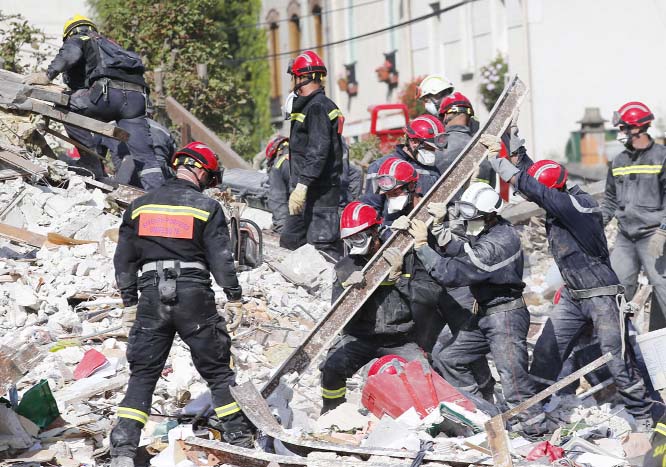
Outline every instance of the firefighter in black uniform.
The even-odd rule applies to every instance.
[[[306,51],[295,59],[289,71],[294,77],[296,98],[288,111],[291,120],[290,141],[290,182],[289,215],[285,223],[280,240],[280,245],[293,250],[307,243],[337,259],[341,256],[342,248],[338,230],[339,220],[338,205],[340,198],[340,183],[342,172],[342,140],[343,116],[337,106],[325,95],[321,80],[328,72],[320,57],[312,51]]]
[[[267,166],[269,190],[268,201],[268,206],[272,214],[272,230],[276,232],[281,232],[288,214],[289,184],[290,179],[289,146],[289,139],[283,136],[279,135],[271,139],[265,149],[265,155]]]
[[[193,142],[174,154],[173,166],[177,169],[176,178],[169,180],[160,188],[135,200],[124,213],[114,263],[117,282],[125,308],[123,320],[127,327],[132,324],[129,334],[127,354],[131,375],[125,397],[118,408],[118,423],[110,435],[112,467],[131,467],[143,426],[148,420],[154,388],[160,376],[176,333],[189,346],[195,367],[210,387],[216,417],[220,420],[226,442],[246,447],[253,447],[253,428],[230,393],[229,387],[235,384],[235,375],[230,366],[230,341],[224,318],[217,313],[210,277],[210,273],[228,296],[225,311],[230,314],[242,313],[241,297],[242,291],[235,272],[227,224],[220,204],[202,194],[200,190],[220,184],[221,174],[216,155],[203,143]],[[133,324],[132,311],[136,320]]]
[[[66,22],[63,29],[63,44],[58,53],[49,65],[46,72],[38,72],[27,76],[24,83],[46,85],[60,74],[72,91],[69,105],[70,109],[85,116],[107,122],[116,121],[118,125],[129,133],[127,144],[143,189],[150,190],[163,184],[162,170],[153,151],[150,130],[146,117],[147,86],[143,76],[144,66],[138,55],[124,49],[111,40],[99,34],[95,25],[89,18],[77,14]],[[65,125],[69,136],[90,148],[94,147],[93,137],[90,132],[70,125]],[[92,170],[98,177],[103,170],[99,161],[91,161]]]

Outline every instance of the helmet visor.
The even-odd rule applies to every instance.
[[[622,121],[620,113],[617,111],[616,110],[613,114],[612,121],[613,126],[619,126]]]
[[[376,192],[379,193],[386,192],[392,190],[397,187],[400,183],[394,176],[388,175],[380,175],[376,177],[376,182],[377,188]]]
[[[475,205],[469,202],[461,201],[457,201],[456,204],[458,211],[463,219],[468,220],[474,219],[480,217],[482,214],[476,207]]]
[[[217,170],[208,170],[209,181],[208,182],[207,186],[208,188],[212,188],[217,186],[222,183],[222,178],[224,170],[224,168],[221,168]]]

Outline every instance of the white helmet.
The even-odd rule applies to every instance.
[[[454,85],[445,76],[437,74],[431,74],[424,78],[418,87],[417,92],[417,98],[422,99],[428,95],[432,95],[434,96],[444,91],[448,91],[447,95],[454,91]]]
[[[466,220],[475,219],[481,217],[485,214],[494,213],[499,213],[503,206],[503,202],[500,196],[491,186],[486,183],[480,182],[473,182],[463,193],[459,201],[456,202],[461,217]]]

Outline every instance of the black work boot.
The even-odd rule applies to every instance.
[[[340,398],[331,399],[323,398],[323,403],[320,415],[323,415],[328,412],[336,408],[340,405],[346,402],[345,396]]]
[[[222,419],[223,437],[226,442],[232,445],[250,449],[254,449],[254,440],[255,428],[252,424],[242,412],[238,412]]]
[[[480,393],[484,400],[494,405],[494,392],[495,380],[491,377],[488,381],[483,387],[479,387]]]

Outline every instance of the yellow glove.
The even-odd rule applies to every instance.
[[[409,230],[409,234],[414,238],[414,249],[418,249],[422,246],[427,245],[428,230],[426,224],[422,221],[417,219],[413,219]]]
[[[300,183],[298,183],[289,198],[288,204],[289,214],[292,215],[297,215],[302,213],[304,208],[308,187]]]
[[[243,319],[244,314],[244,310],[243,305],[241,301],[227,301],[224,306],[225,318],[227,322],[227,328],[229,332],[235,331],[240,325]]]
[[[394,281],[398,279],[402,273],[403,260],[403,256],[399,248],[393,247],[389,248],[383,252],[383,257],[387,262],[390,266],[388,277],[388,281]]]
[[[427,205],[427,210],[430,215],[434,218],[434,224],[443,224],[444,219],[448,212],[447,205],[446,203],[440,203],[432,202]]]
[[[132,306],[128,306],[123,309],[122,319],[121,324],[122,322],[122,330],[129,336],[130,331],[136,321],[137,311],[137,304]]]
[[[480,143],[487,148],[489,153],[488,156],[489,158],[493,158],[497,156],[501,150],[501,139],[497,136],[485,133],[480,136]]]
[[[394,220],[390,227],[390,229],[395,231],[402,230],[408,230],[410,226],[410,221],[408,217],[404,215]]]
[[[28,75],[23,79],[23,83],[29,85],[45,85],[49,84],[51,80],[48,77],[46,72],[38,72],[32,73]]]

